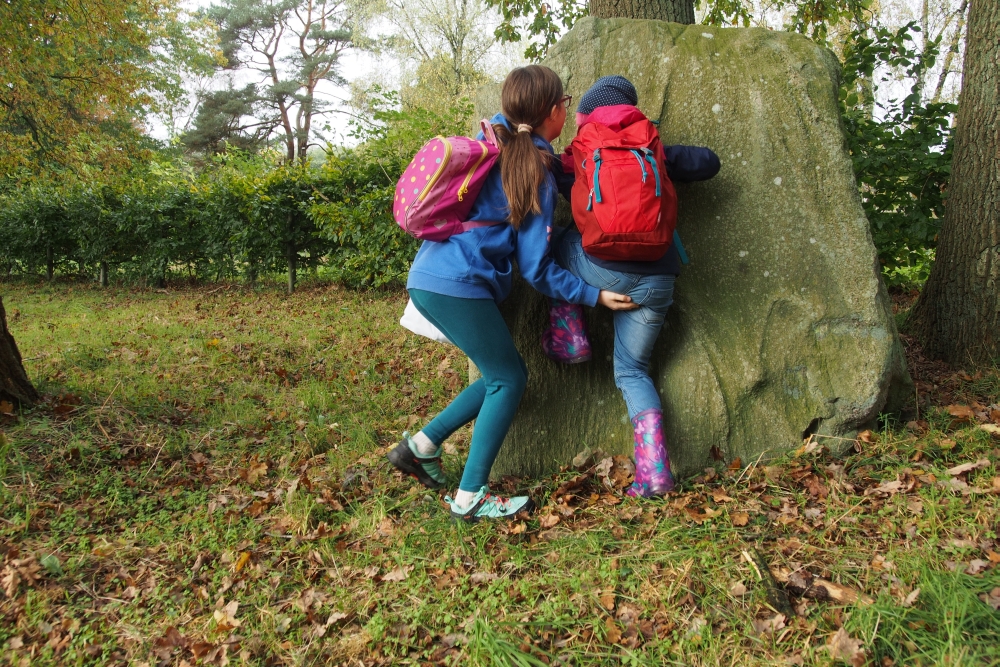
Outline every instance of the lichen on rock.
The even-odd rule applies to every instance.
[[[762,29],[724,29],[650,21],[584,18],[553,48],[544,63],[555,70],[576,99],[601,75],[623,74],[637,86],[641,110],[657,121],[664,143],[709,146],[722,158],[722,170],[711,182],[678,185],[679,231],[691,260],[676,283],[675,302],[656,347],[651,372],[663,401],[670,454],[683,475],[709,465],[712,448],[730,460],[740,457],[745,463],[798,445],[813,432],[835,448],[875,422],[880,413],[900,409],[912,388],[847,152],[837,102],[838,63],[832,53],[801,36]],[[632,452],[632,437],[623,402],[612,378],[613,333],[610,312],[599,308],[587,312],[595,356],[590,363],[562,368],[542,355],[538,341],[546,323],[547,299],[520,282],[502,309],[530,371],[529,386],[494,471],[499,474],[537,475],[566,463],[584,447],[618,453]],[[476,110],[486,116],[499,108],[499,86],[481,90]],[[572,224],[567,206],[560,207],[561,223]],[[561,139],[567,142],[573,132],[571,119]]]

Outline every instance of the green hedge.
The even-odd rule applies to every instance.
[[[418,243],[399,229],[390,212],[396,181],[419,146],[430,136],[464,132],[472,109],[466,104],[444,116],[420,110],[398,111],[395,95],[376,92],[370,122],[353,125],[359,148],[331,150],[317,163],[284,165],[276,152],[253,155],[232,152],[215,157],[196,171],[183,158],[163,156],[143,168],[99,184],[35,184],[0,197],[0,270],[7,275],[73,273],[152,284],[183,277],[205,280],[241,279],[252,281],[266,275],[286,274],[293,281],[303,271],[315,268],[345,284],[357,287],[402,284]]]

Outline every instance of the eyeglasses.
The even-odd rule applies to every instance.
[[[565,95],[561,98],[560,103],[564,108],[569,109],[572,103],[573,97],[572,95]]]

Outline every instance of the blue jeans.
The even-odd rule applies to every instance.
[[[610,271],[594,264],[583,250],[581,234],[573,227],[554,230],[552,246],[555,259],[564,268],[594,287],[627,295],[641,307],[630,311],[613,311],[615,333],[614,354],[614,377],[616,386],[621,390],[630,419],[646,409],[662,409],[659,396],[649,375],[649,365],[654,345],[664,323],[666,314],[672,302],[675,275],[644,275]]]

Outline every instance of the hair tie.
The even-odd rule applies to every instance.
[[[517,127],[517,131],[518,133],[525,132],[530,133],[532,132],[532,128],[530,125],[521,123]]]

